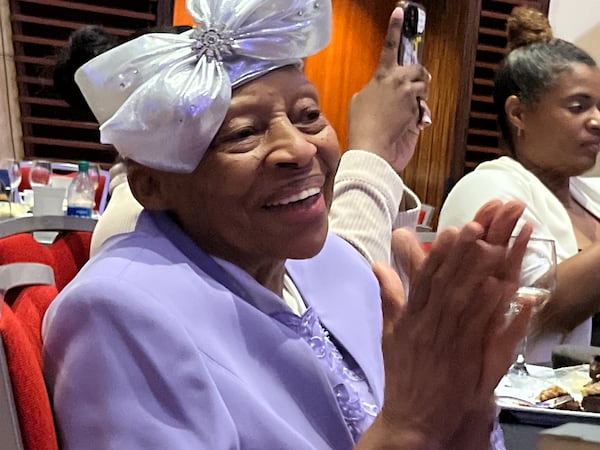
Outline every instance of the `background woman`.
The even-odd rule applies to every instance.
[[[451,191],[440,213],[439,228],[464,224],[483,203],[494,198],[505,200],[519,199],[527,205],[522,221],[533,222],[535,235],[555,239],[558,262],[558,284],[553,298],[536,317],[534,331],[528,343],[528,359],[532,361],[550,361],[552,348],[561,343],[590,345],[591,316],[600,310],[600,281],[593,270],[600,262],[600,221],[580,191],[572,188],[572,177],[580,175],[593,166],[600,148],[600,71],[592,58],[582,50],[568,42],[553,38],[547,19],[538,11],[519,7],[514,9],[508,24],[510,51],[497,73],[494,96],[500,126],[508,155],[493,161],[480,164],[475,171],[463,177]]]

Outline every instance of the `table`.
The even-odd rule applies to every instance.
[[[501,413],[500,419],[505,441],[506,450],[533,450],[536,448],[536,444],[539,432],[548,427],[537,426],[517,423],[511,420]]]

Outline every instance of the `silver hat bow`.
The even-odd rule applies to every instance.
[[[317,52],[329,42],[331,25],[331,0],[187,0],[186,6],[196,25],[194,29],[180,34],[154,33],[143,35],[101,54],[84,65],[76,72],[75,80],[100,124],[101,142],[113,144],[121,155],[153,168],[175,172],[190,172],[195,169],[222,123],[230,104],[232,89],[277,68],[292,64],[301,64],[301,59]]]

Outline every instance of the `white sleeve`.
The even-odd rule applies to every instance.
[[[134,197],[125,178],[125,182],[119,184],[115,187],[110,199],[105,210],[98,220],[92,236],[90,256],[95,255],[104,241],[114,235],[132,231],[136,226],[138,217],[143,208]]]
[[[530,203],[531,199],[529,189],[517,174],[499,170],[490,170],[480,171],[476,170],[462,177],[449,193],[442,206],[438,221],[438,232],[449,226],[461,227],[473,219],[479,208],[489,201],[495,199],[506,201],[518,199],[524,202],[528,206],[519,222],[521,224],[525,218],[538,224],[539,220],[535,215],[535,207]],[[516,228],[521,228],[518,224]]]
[[[406,189],[400,177],[385,160],[370,152],[358,150],[348,150],[342,156],[335,181],[333,202],[330,213],[330,230],[350,243],[362,253],[370,262],[381,261],[391,263],[391,230],[401,226],[415,228],[421,206],[420,201],[412,191]],[[410,197],[405,200],[410,209],[400,212],[399,208],[404,193]]]
[[[517,233],[526,221],[533,225],[535,236],[553,239],[557,242],[557,254],[559,261],[573,255],[576,250],[576,245],[570,220],[564,207],[556,197],[531,173],[520,170],[511,170],[507,168],[496,169],[476,170],[464,176],[459,181],[450,192],[441,209],[438,224],[438,232],[449,226],[460,227],[472,220],[481,206],[492,199],[498,199],[503,201],[520,200],[525,204],[525,209],[513,232]]]

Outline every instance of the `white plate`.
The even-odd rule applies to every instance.
[[[10,203],[10,207],[7,201],[0,201],[0,220],[8,219],[12,217],[21,217],[29,215],[29,209],[27,205],[19,203]]]
[[[600,424],[600,413],[584,412],[573,411],[553,409],[547,409],[514,405],[516,406],[502,406],[501,418],[503,422],[508,421],[547,427],[551,427],[560,425],[564,423],[571,422]]]
[[[496,389],[497,401],[498,406],[502,408],[503,419],[536,425],[549,426],[554,426],[569,422],[600,423],[600,413],[584,412],[555,409],[548,409],[531,406],[525,406],[525,402],[536,402],[536,396],[544,389],[555,384],[560,386],[567,391],[577,400],[581,401],[581,389],[585,383],[589,381],[589,365],[576,366],[554,370],[542,366],[528,365],[528,370],[532,376],[528,377],[511,376],[507,375],[502,379]]]

